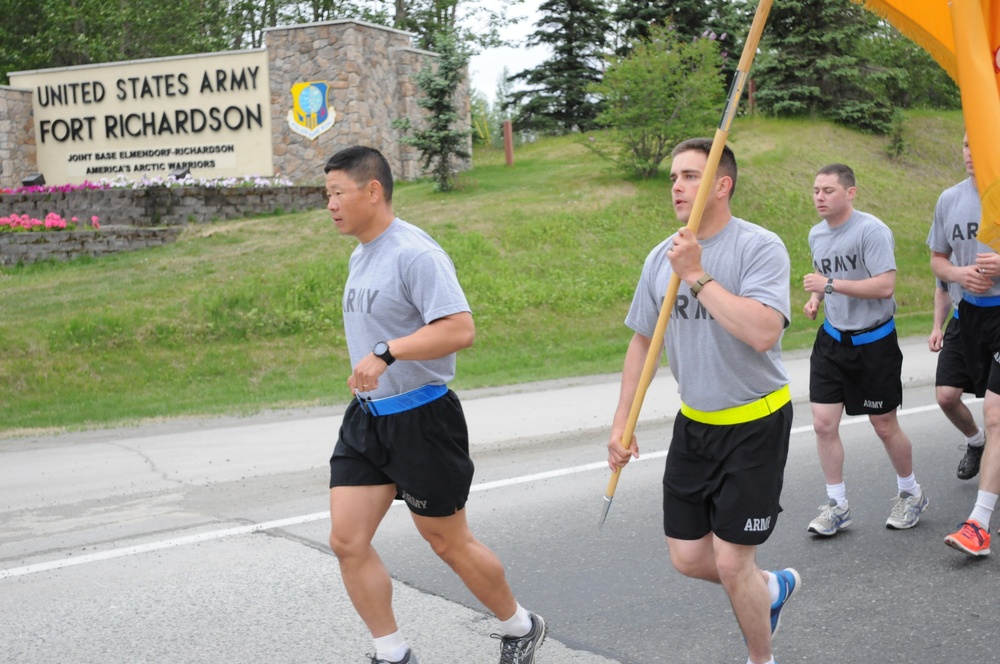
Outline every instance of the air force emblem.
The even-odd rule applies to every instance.
[[[327,82],[300,82],[293,85],[291,89],[292,107],[288,113],[288,123],[292,131],[310,139],[314,139],[331,128],[334,124],[335,116],[334,110],[327,105],[328,87]]]

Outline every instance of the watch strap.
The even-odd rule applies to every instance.
[[[690,291],[693,296],[697,298],[700,292],[706,284],[715,280],[712,276],[706,272],[694,283],[690,287]]]
[[[373,349],[374,354],[385,362],[388,367],[395,362],[396,358],[391,354],[388,342],[382,341],[377,343]],[[382,353],[377,353],[376,350],[380,345],[384,345],[386,350]]]

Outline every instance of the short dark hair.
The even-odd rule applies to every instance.
[[[817,175],[835,175],[839,183],[846,189],[856,186],[856,177],[854,171],[847,165],[839,163],[834,163],[823,167],[817,173]]]
[[[732,150],[728,145],[724,145],[717,168],[716,177],[721,175],[730,177],[732,185],[729,195],[730,200],[736,191],[737,173],[737,166],[735,156]],[[671,153],[672,158],[683,152],[694,151],[703,153],[708,158],[713,144],[713,138],[693,138],[683,141],[675,146]]]
[[[392,201],[393,181],[391,169],[386,159],[378,150],[365,146],[357,145],[339,151],[332,156],[325,165],[324,172],[343,171],[359,185],[364,185],[373,180],[377,180],[381,184],[384,199],[388,202]]]

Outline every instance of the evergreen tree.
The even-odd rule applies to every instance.
[[[877,29],[878,19],[849,0],[777,0],[773,5],[759,56],[754,68],[757,107],[765,112],[787,116],[826,117],[855,128],[885,133],[892,127],[893,107],[885,93],[891,86],[898,86],[904,75],[902,69],[878,64],[865,59],[860,47]]]
[[[747,32],[750,22],[746,0],[618,0],[611,12],[611,20],[616,38],[615,52],[619,55],[627,55],[637,42],[647,40],[650,35],[650,27],[672,25],[680,40],[691,40],[714,33],[723,48],[731,48],[737,43],[735,39],[718,39],[723,36],[742,35]]]
[[[601,0],[546,0],[539,9],[542,16],[535,24],[536,29],[527,40],[528,46],[549,45],[554,55],[538,66],[515,74],[510,80],[521,81],[532,87],[512,92],[511,102],[521,107],[514,123],[518,128],[553,132],[589,129],[593,127],[599,110],[599,101],[588,92],[588,86],[600,80],[602,75],[600,65],[609,30],[608,13]]]
[[[692,41],[701,38],[708,38],[717,42],[721,58],[720,66],[726,77],[720,80],[723,89],[728,87],[736,73],[736,65],[757,5],[747,0],[618,0],[612,13],[612,23],[615,42],[614,51],[616,55],[627,56],[638,42],[648,40],[651,27],[670,25],[680,40]]]
[[[470,131],[455,128],[460,118],[454,102],[455,91],[464,80],[469,58],[468,50],[459,40],[454,31],[444,30],[435,37],[439,57],[433,62],[428,62],[414,78],[423,95],[417,100],[418,105],[427,110],[423,127],[414,128],[409,118],[395,121],[393,126],[407,134],[401,139],[404,143],[415,146],[422,154],[422,167],[432,173],[438,191],[452,191],[455,187],[456,159],[467,159],[471,156],[468,150]]]
[[[901,69],[901,78],[891,80],[885,91],[886,98],[896,108],[961,109],[961,102],[959,89],[952,79],[929,54],[886,22],[879,22],[870,38],[859,44],[859,52],[862,58],[884,68]]]

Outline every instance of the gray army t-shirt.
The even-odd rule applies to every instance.
[[[352,367],[368,354],[377,342],[409,335],[430,322],[446,316],[471,310],[458,281],[453,263],[443,249],[422,229],[396,218],[382,234],[370,242],[359,244],[351,255],[348,276],[342,300],[344,325]],[[379,381],[379,388],[364,395],[377,399],[404,393],[428,384],[445,384],[454,377],[457,356],[453,353],[442,358],[424,361],[398,361],[390,365]]]
[[[814,269],[825,276],[840,280],[864,280],[896,269],[894,254],[894,240],[891,230],[880,220],[872,215],[855,210],[846,222],[833,229],[824,219],[811,228],[808,239],[813,259]],[[843,331],[856,331],[869,329],[888,321],[896,312],[896,303],[893,297],[878,299],[866,299],[847,296],[835,291],[824,296],[825,317],[833,327]]]
[[[690,288],[682,281],[666,332],[666,348],[670,370],[678,382],[682,401],[696,410],[715,411],[752,402],[787,384],[789,379],[781,360],[780,340],[768,352],[760,353],[727,332],[690,293]],[[724,229],[702,243],[702,267],[726,290],[737,295],[754,299],[776,310],[784,317],[786,326],[790,318],[790,259],[784,244],[775,233],[733,216]],[[645,262],[626,321],[627,326],[643,336],[652,337],[672,272],[667,253],[673,245],[673,236],[652,249]]]
[[[976,239],[981,217],[981,204],[977,187],[972,177],[967,179],[945,190],[939,198],[935,208],[934,220],[926,242],[932,251],[949,255],[952,263],[958,266],[974,265],[978,253],[989,253],[994,251]],[[972,294],[981,297],[991,297],[1000,295],[1000,278],[995,277],[993,286],[986,292]]]

